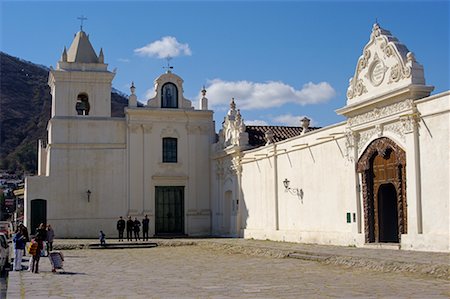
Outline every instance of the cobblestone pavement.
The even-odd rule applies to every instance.
[[[41,258],[41,271],[38,275],[26,271],[10,272],[8,287],[7,298],[198,298],[347,298],[351,297],[364,298],[378,297],[399,298],[450,298],[450,292],[447,280],[422,275],[405,273],[383,273],[360,268],[352,269],[309,261],[234,253],[201,245],[197,246],[165,246],[143,249],[89,249],[65,250],[65,273],[52,273],[48,258]]]

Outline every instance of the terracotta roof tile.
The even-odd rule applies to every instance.
[[[265,136],[265,132],[270,129],[271,129],[274,135],[273,137],[275,142],[277,142],[300,135],[302,131],[302,127],[275,126],[256,126],[246,125],[246,131],[249,136],[249,144],[256,147],[263,146],[266,144]],[[314,130],[319,128],[311,127],[310,130]]]

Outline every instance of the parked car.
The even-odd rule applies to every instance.
[[[8,239],[12,237],[13,230],[13,226],[11,222],[7,221],[0,221],[0,233],[4,233]]]
[[[7,237],[5,233],[0,233],[0,271],[3,271],[5,267],[10,265],[10,246],[11,242]]]

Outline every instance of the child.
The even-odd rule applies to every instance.
[[[102,230],[100,230],[99,236],[100,244],[103,246],[106,244],[105,237],[106,236]]]

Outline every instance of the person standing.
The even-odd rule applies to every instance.
[[[132,241],[132,236],[134,228],[134,223],[132,219],[131,220],[131,216],[128,216],[128,219],[126,223],[127,235],[127,239],[128,241]]]
[[[16,271],[21,271],[22,267],[22,260],[23,252],[25,248],[26,241],[21,228],[18,228],[15,235],[13,239],[15,251],[14,249],[14,259],[13,270]]]
[[[41,223],[37,229],[36,232],[36,236],[38,235],[40,236],[41,244],[41,250],[43,250],[45,245],[44,242],[46,242],[47,238],[47,234],[46,225],[43,223]],[[44,254],[45,256],[45,251]]]
[[[43,250],[43,244],[44,236],[42,232],[44,230],[40,229],[42,230],[38,230],[33,241],[32,242],[36,243],[36,249],[29,253],[32,255],[31,272],[34,273],[39,273],[39,263],[41,255],[41,251]],[[30,245],[33,246],[33,245],[34,244]]]
[[[134,224],[134,235],[137,242],[138,238],[140,241],[140,228],[141,224],[139,220],[135,217]]]
[[[23,236],[24,236],[25,246],[26,247],[27,242],[29,242],[30,241],[29,236],[28,230],[26,226],[24,226],[22,222],[21,224],[20,222],[19,227],[21,231]],[[26,256],[26,252],[25,247],[23,251],[23,256]]]
[[[125,220],[124,220],[121,215],[119,219],[117,222],[117,228],[119,236],[119,242],[122,241],[123,243],[123,235],[125,228]]]
[[[146,214],[144,218],[142,221],[143,236],[143,240],[146,241],[148,241],[149,222],[148,216]]]
[[[54,250],[53,249],[53,243],[55,235],[54,231],[50,224],[48,224],[47,227],[47,240],[46,238],[47,246],[47,255],[49,255],[50,251]]]

